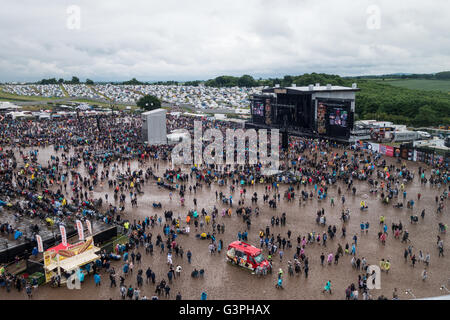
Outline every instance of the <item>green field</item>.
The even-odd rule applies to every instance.
[[[450,92],[450,80],[437,80],[415,79],[407,79],[403,80],[390,80],[380,81],[380,83],[386,83],[394,86],[417,90],[436,91]]]

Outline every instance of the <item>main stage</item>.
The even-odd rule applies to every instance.
[[[278,129],[284,134],[314,138],[326,139],[342,143],[350,143],[354,124],[355,102],[355,93],[360,90],[354,83],[352,87],[333,86],[329,84],[325,86],[318,84],[305,87],[276,87],[263,89],[262,94],[251,96],[251,121],[246,123],[246,128],[263,129]]]

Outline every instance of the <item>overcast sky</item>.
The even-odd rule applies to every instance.
[[[31,81],[52,77],[70,79],[74,74],[84,81],[87,77],[95,81],[110,80],[127,80],[133,77],[143,81],[208,79],[221,75],[236,75],[249,74],[255,77],[281,76],[287,74],[295,75],[313,72],[322,72],[342,75],[381,74],[401,72],[428,73],[450,70],[450,0],[276,0],[176,0],[117,1],[113,0],[22,0],[18,1],[2,0],[0,14],[0,81]],[[75,4],[80,10],[79,20],[75,10],[70,10]]]

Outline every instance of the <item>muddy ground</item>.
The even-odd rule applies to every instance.
[[[225,249],[220,254],[210,255],[207,241],[196,239],[193,225],[190,235],[180,235],[177,239],[186,252],[192,250],[192,263],[188,264],[186,254],[182,258],[173,257],[174,266],[181,265],[183,269],[181,277],[173,280],[170,299],[174,299],[179,290],[184,299],[199,299],[202,291],[208,292],[208,299],[345,299],[345,289],[352,283],[357,284],[359,272],[350,266],[351,255],[344,255],[336,265],[320,267],[320,253],[335,253],[339,242],[344,247],[347,242],[351,245],[353,234],[359,235],[356,257],[366,257],[368,264],[377,264],[383,258],[392,261],[389,274],[381,273],[381,290],[370,290],[374,299],[383,294],[391,299],[393,289],[398,287],[399,299],[409,299],[413,297],[405,293],[405,289],[411,289],[413,294],[418,298],[448,294],[440,289],[442,283],[448,286],[450,276],[449,253],[445,250],[445,257],[438,258],[437,239],[439,221],[450,225],[450,219],[447,199],[443,214],[436,214],[435,195],[440,195],[444,190],[421,185],[417,177],[418,163],[406,162],[416,173],[415,181],[407,185],[408,199],[414,198],[416,204],[413,211],[417,216],[425,208],[427,216],[416,225],[410,225],[411,210],[406,208],[397,210],[390,205],[383,205],[377,195],[370,195],[368,182],[353,180],[357,190],[355,197],[341,185],[346,201],[345,206],[351,210],[351,218],[347,225],[347,238],[341,238],[341,225],[340,214],[342,207],[336,185],[329,188],[328,197],[326,201],[310,200],[299,205],[298,199],[292,202],[282,200],[275,211],[262,201],[264,186],[247,187],[246,205],[250,205],[252,192],[257,192],[259,196],[258,205],[260,209],[260,217],[253,217],[248,242],[259,247],[259,231],[269,225],[272,216],[279,216],[286,211],[288,225],[271,228],[275,236],[280,233],[283,238],[290,229],[293,248],[287,249],[281,263],[278,255],[274,255],[274,270],[284,269],[284,289],[275,289],[276,273],[260,278],[243,269],[225,263]],[[183,223],[189,209],[193,207],[193,198],[198,198],[198,210],[205,208],[209,213],[214,204],[219,210],[218,223],[226,225],[226,233],[217,235],[217,240],[222,239],[225,247],[237,238],[237,232],[247,229],[241,218],[234,213],[232,217],[222,217],[220,213],[224,205],[214,197],[217,190],[229,195],[229,188],[213,185],[209,188],[205,186],[195,194],[187,190],[185,207],[180,207],[179,195],[174,193],[173,200],[169,199],[168,191],[158,188],[154,181],[149,180],[144,189],[145,194],[138,197],[138,208],[131,208],[129,193],[124,218],[140,220],[149,215],[162,214],[165,209],[174,211],[174,217],[181,216]],[[338,231],[335,239],[327,241],[326,247],[317,244],[307,245],[305,253],[309,258],[310,271],[307,280],[304,275],[289,277],[287,271],[287,261],[292,260],[295,250],[297,236],[313,231],[322,232],[327,230],[315,223],[316,210],[325,208],[327,224],[336,225]],[[120,299],[119,288],[111,288],[108,274],[103,270],[101,286],[96,288],[92,276],[86,277],[81,290],[70,290],[64,287],[58,288],[43,286],[34,291],[33,299]],[[401,221],[409,232],[413,251],[417,255],[420,249],[425,255],[428,251],[431,255],[428,280],[423,281],[421,275],[425,265],[419,262],[413,269],[410,262],[404,262],[403,253],[408,245],[393,237],[390,226]],[[134,274],[127,277],[125,284],[136,286],[136,274],[139,267],[145,271],[149,265],[155,273],[157,282],[167,277],[166,253],[162,254],[155,248],[154,256],[146,255],[144,248],[140,248],[143,258],[141,267],[136,264]],[[389,228],[386,245],[382,245],[376,237],[380,229],[379,218],[382,214],[386,216],[386,222]],[[1,299],[27,299],[26,294],[13,289],[9,295],[3,288],[0,293]],[[113,190],[106,185],[95,188],[95,197],[104,197],[105,192],[109,194],[109,199],[113,201]],[[189,275],[194,267],[206,269],[204,278],[194,279]],[[154,294],[155,286],[144,284],[140,294],[149,298]],[[47,148],[39,153],[39,161],[46,164],[52,149]],[[332,295],[321,293],[326,280],[332,281]],[[368,234],[361,234],[360,223],[370,221],[370,230]],[[237,208],[239,193],[237,189],[233,196],[233,209]],[[369,205],[368,211],[360,211],[359,206],[362,199]],[[151,229],[154,240],[158,233],[163,234],[161,226]],[[123,261],[111,263],[121,275]],[[159,162],[159,174],[171,164]],[[161,202],[164,209],[153,209],[152,202]],[[448,246],[447,236],[440,234],[444,241],[444,249]],[[335,199],[336,205],[331,208],[330,197]],[[132,162],[132,169],[138,168],[138,162]],[[282,185],[280,189],[282,198],[286,186]],[[422,198],[417,202],[417,192],[422,193]],[[211,224],[204,229],[212,232]],[[149,163],[143,169],[153,164]]]

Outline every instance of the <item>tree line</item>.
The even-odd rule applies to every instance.
[[[450,71],[443,71],[445,72],[441,72],[433,74],[397,74],[377,75],[359,76],[353,77],[349,77],[347,78],[356,79],[378,79],[382,80],[387,79],[414,79],[437,80],[450,80]]]
[[[43,79],[37,82],[37,84],[45,85],[52,84],[81,84],[79,77],[73,76],[71,80],[65,80],[62,78],[56,80],[56,78]],[[93,80],[87,79],[86,78],[85,84],[94,84]]]
[[[362,80],[357,82],[361,91],[356,94],[356,112],[361,119],[372,119],[393,121],[394,123],[405,124],[415,126],[446,125],[450,124],[450,97],[447,93],[436,91],[429,91],[408,89],[368,80]]]

